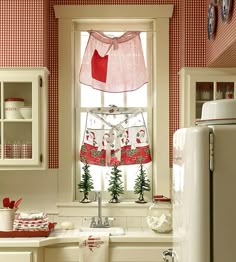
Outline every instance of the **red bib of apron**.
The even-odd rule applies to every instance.
[[[93,78],[99,81],[106,83],[107,74],[108,56],[108,55],[103,56],[105,57],[100,56],[97,50],[95,48],[91,61],[91,70],[92,78]]]

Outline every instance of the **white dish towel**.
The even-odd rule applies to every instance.
[[[109,233],[96,233],[92,232],[94,233],[83,233],[80,235],[79,242],[80,251],[79,254],[79,261],[82,262],[108,262],[109,260]]]

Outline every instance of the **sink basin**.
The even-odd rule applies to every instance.
[[[112,236],[126,235],[125,234],[125,229],[121,227],[117,227],[103,228],[93,228],[87,227],[83,227],[79,229],[81,233],[82,232],[103,232],[107,233],[107,232]]]

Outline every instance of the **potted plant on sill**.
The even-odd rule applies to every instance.
[[[144,198],[144,192],[146,191],[150,191],[151,189],[150,184],[150,180],[149,180],[145,170],[142,163],[141,163],[139,167],[139,172],[136,179],[135,178],[134,192],[135,194],[139,194],[138,200],[134,201],[137,203],[141,203],[142,204],[147,203]]]
[[[85,164],[82,168],[84,172],[82,175],[82,179],[78,185],[80,192],[83,192],[83,198],[79,201],[82,203],[90,203],[91,201],[88,196],[89,196],[89,192],[93,190],[91,189],[94,189],[92,177],[90,173],[89,167],[90,167],[86,162]]]
[[[111,177],[110,177],[108,190],[111,194],[112,197],[109,203],[119,203],[120,201],[118,197],[119,197],[119,195],[124,193],[124,189],[122,180],[121,179],[122,175],[120,174],[121,172],[122,171],[118,169],[118,165],[120,164],[119,160],[116,158],[112,158],[109,164],[113,166],[111,172]]]

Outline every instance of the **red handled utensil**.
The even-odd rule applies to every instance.
[[[14,205],[14,208],[18,208],[18,207],[22,200],[22,198],[21,198],[17,200]]]
[[[5,199],[4,197],[2,201],[3,203],[3,207],[5,208],[9,208],[13,209],[14,208],[18,208],[18,207],[22,200],[22,198],[21,198],[16,201],[12,200],[12,202],[9,197],[5,197]]]
[[[8,208],[10,204],[10,198],[9,197],[5,197],[4,199],[3,197],[3,206],[4,208]]]
[[[15,202],[16,201],[12,200],[9,205],[9,208],[13,209],[15,204]]]

